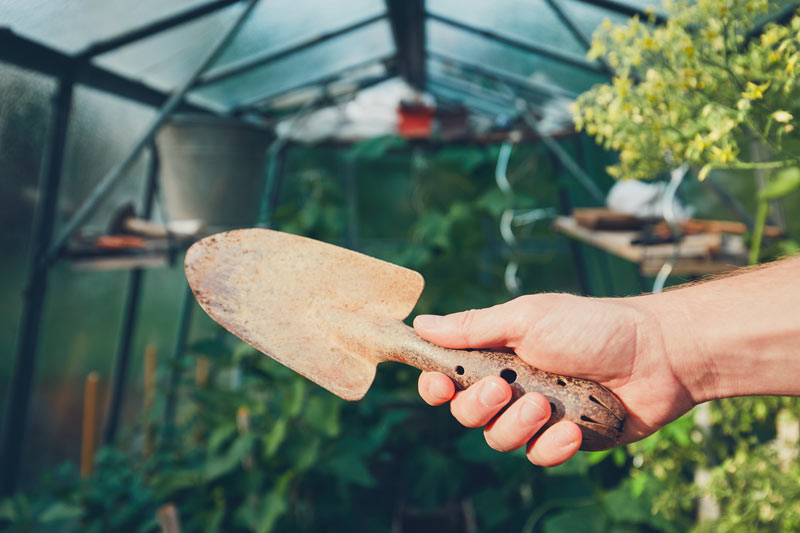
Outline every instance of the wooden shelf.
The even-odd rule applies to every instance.
[[[638,265],[640,273],[645,276],[655,276],[665,262],[672,257],[674,247],[673,243],[650,245],[640,245],[630,244],[639,232],[628,230],[595,230],[582,227],[573,217],[557,217],[553,224],[554,229],[567,236],[610,253]],[[747,263],[747,255],[742,236],[716,233],[702,233],[684,236],[681,241],[679,258],[672,271],[672,275],[691,276],[700,276],[732,270]]]

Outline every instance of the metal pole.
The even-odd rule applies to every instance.
[[[517,99],[517,107],[523,119],[535,133],[537,133],[544,144],[555,156],[559,161],[579,183],[592,197],[595,201],[601,204],[605,204],[605,195],[596,184],[592,178],[584,171],[556,141],[539,131],[538,126],[531,112],[527,103],[521,99]]]
[[[41,196],[35,213],[33,236],[30,253],[22,316],[16,355],[10,386],[0,452],[0,496],[8,496],[16,489],[26,429],[26,421],[34,376],[38,343],[45,302],[48,268],[42,259],[51,242],[55,220],[74,85],[73,77],[69,75],[60,79],[52,110],[53,114],[47,148],[47,157],[42,171],[38,190]]]
[[[288,144],[279,138],[273,144],[269,152],[269,157],[267,165],[267,172],[265,188],[262,197],[257,224],[258,227],[268,228],[272,227],[272,219],[278,203],[283,180],[288,149]]]
[[[144,269],[136,268],[130,273],[117,354],[115,360],[113,377],[103,433],[103,442],[107,445],[113,444],[118,427],[130,357],[131,347],[137,320],[138,308],[141,297],[141,288],[144,276]],[[143,193],[142,203],[143,207],[142,218],[149,219],[152,212],[159,170],[159,162],[158,155],[155,145],[151,142],[150,149],[150,158],[147,177]]]
[[[345,157],[343,172],[346,205],[347,209],[347,247],[354,250],[359,250],[359,228],[358,205],[358,197],[356,167],[356,162],[354,158],[350,157]]]
[[[55,258],[70,237],[94,212],[97,206],[107,195],[137,158],[142,150],[148,145],[159,128],[179,105],[185,96],[195,85],[200,76],[218,57],[236,35],[258,2],[258,0],[250,0],[247,6],[233,25],[217,42],[210,53],[193,73],[169,98],[148,128],[123,159],[108,172],[68,222],[48,250],[44,260],[49,262]]]
[[[570,249],[575,263],[580,290],[583,296],[591,296],[592,292],[584,254],[580,243],[570,237],[568,240]],[[550,158],[556,175],[559,204],[559,210],[562,215],[569,216],[572,212],[572,205],[568,187],[564,183],[560,175],[563,173],[564,168],[561,160],[554,152],[550,151]]]
[[[163,433],[162,444],[169,442],[173,436],[177,396],[177,391],[180,381],[183,358],[190,330],[192,314],[195,299],[191,289],[186,286],[179,323],[178,333],[170,365],[170,374],[166,392],[165,411],[165,419]]]
[[[609,254],[602,250],[595,250],[596,256],[599,256],[600,269],[603,277],[603,284],[605,287],[607,296],[616,296],[615,286],[609,260]],[[582,135],[574,137],[574,145],[576,160],[579,166],[588,172],[587,168],[591,168],[587,163],[586,152],[584,148],[584,143],[585,137]]]

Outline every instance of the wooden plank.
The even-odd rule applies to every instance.
[[[84,403],[82,427],[81,457],[80,470],[81,477],[86,478],[90,477],[93,472],[96,441],[96,433],[97,425],[96,414],[97,392],[99,377],[97,372],[91,372],[86,376],[84,391]]]
[[[652,245],[635,245],[630,243],[637,236],[637,231],[622,231],[594,230],[581,226],[573,217],[557,217],[553,224],[553,228],[569,237],[603,250],[623,259],[637,264],[642,274],[648,276],[654,276],[664,263],[672,257],[674,247],[672,243]],[[733,269],[745,263],[745,251],[740,237],[732,236],[724,239],[721,233],[700,233],[683,237],[680,247],[679,258],[672,272],[675,275],[691,276],[713,274]]]

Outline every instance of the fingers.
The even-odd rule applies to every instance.
[[[539,393],[531,392],[521,397],[500,416],[489,424],[483,432],[488,445],[495,450],[503,452],[513,450],[526,444],[547,421],[550,416],[550,406],[548,400]]]
[[[498,376],[489,376],[472,385],[468,389],[456,393],[451,402],[451,413],[462,425],[473,428],[485,425],[506,405],[511,398],[511,389],[508,383]]]
[[[462,425],[473,428],[488,425],[483,432],[489,447],[501,452],[513,450],[527,443],[526,455],[533,464],[547,467],[561,464],[573,456],[580,448],[582,437],[579,427],[572,422],[563,420],[550,427],[535,440],[531,440],[550,417],[550,406],[546,398],[537,392],[526,393],[500,415],[496,416],[511,398],[511,389],[504,379],[494,376],[487,377],[465,390],[456,393],[453,382],[446,375],[436,372],[423,372],[419,379],[419,394],[429,405],[441,405],[451,400],[451,413]]]
[[[529,460],[533,463],[540,466],[555,466],[564,462],[574,455],[580,447],[582,435],[579,427],[573,422],[562,420],[549,428],[539,437],[529,444],[526,452]]]
[[[418,315],[414,321],[414,328],[421,337],[433,343],[452,348],[474,348],[507,346],[524,335],[525,320],[521,320],[518,299],[489,308],[465,311],[444,316],[428,315]]]
[[[418,385],[419,394],[427,404],[434,406],[438,406],[450,400],[453,396],[455,392],[455,387],[452,381],[446,375],[436,372],[422,372],[419,378]]]

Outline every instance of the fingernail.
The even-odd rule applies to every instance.
[[[490,381],[485,383],[479,395],[480,402],[487,408],[494,408],[498,407],[506,402],[506,394],[502,387],[496,383]]]
[[[432,396],[438,400],[447,400],[450,398],[449,394],[450,392],[449,387],[444,383],[437,379],[429,388],[429,392]]]
[[[520,418],[522,423],[527,426],[533,426],[542,422],[546,418],[546,413],[539,403],[532,400],[523,400],[523,404],[520,411]]]
[[[442,320],[442,316],[430,315],[420,315],[415,318],[414,322],[414,326],[425,329],[435,329],[439,327]]]

